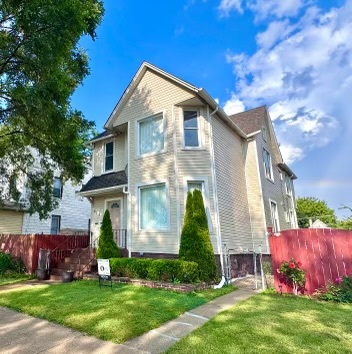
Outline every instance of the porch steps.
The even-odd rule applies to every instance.
[[[69,257],[65,257],[64,261],[57,264],[57,267],[52,269],[50,273],[50,280],[61,280],[63,271],[71,270],[74,271],[73,279],[79,279],[83,277],[83,274],[93,272],[97,270],[97,262],[95,258],[95,250],[88,248],[83,249],[78,247],[77,249],[73,250]]]

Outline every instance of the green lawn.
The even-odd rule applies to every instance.
[[[194,354],[221,353],[286,353],[290,354],[299,353],[352,353],[352,305],[338,305],[331,303],[319,302],[305,298],[264,293],[255,296],[220,314],[200,328],[184,338],[166,353],[190,353]]]
[[[0,276],[0,286],[2,285],[6,285],[15,283],[30,279],[31,279],[31,276],[27,275],[21,275],[17,276]]]
[[[233,287],[206,291],[198,293],[178,293],[165,290],[144,288],[130,285],[114,284],[113,289],[107,286],[100,289],[96,281],[79,281],[77,282],[38,286],[24,290],[4,291],[0,293],[0,306],[9,307],[33,316],[43,318],[78,330],[102,339],[120,343],[159,326],[163,323],[176,317],[188,310],[196,307],[216,297],[233,291]]]

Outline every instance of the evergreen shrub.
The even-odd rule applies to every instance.
[[[100,235],[98,243],[98,247],[96,253],[96,258],[107,259],[121,257],[121,253],[119,249],[114,240],[113,233],[112,225],[110,217],[110,213],[107,209],[104,214],[102,224],[100,230]]]
[[[216,263],[212,245],[210,239],[209,228],[202,195],[199,190],[196,190],[192,193],[188,192],[187,197],[185,215],[181,236],[179,255],[179,259],[183,260],[196,262],[199,267],[199,279],[206,282],[216,280],[217,274]]]

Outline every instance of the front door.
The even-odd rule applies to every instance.
[[[113,230],[119,230],[121,227],[121,201],[119,200],[113,200],[115,201],[110,201],[107,203],[107,207],[110,213],[111,223],[112,221],[112,226]]]
[[[114,240],[119,247],[121,248],[123,243],[123,240],[121,236],[121,200],[112,200],[114,201],[110,201],[107,203],[107,207],[110,213],[110,217],[111,219],[113,232],[114,236]]]

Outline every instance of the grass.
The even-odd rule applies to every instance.
[[[291,354],[298,353],[352,353],[352,304],[346,305],[338,305],[330,303],[320,302],[306,298],[263,293],[255,296],[220,314],[200,328],[183,339],[170,349],[167,353],[197,354],[218,353],[287,353]]]
[[[20,274],[22,275],[8,276],[4,276],[0,275],[0,286],[3,285],[13,284],[14,283],[21,282],[25,280],[31,279],[31,277],[30,275],[26,275]]]
[[[197,293],[178,293],[160,289],[153,289],[121,284],[114,284],[113,289],[107,286],[100,289],[96,281],[79,281],[71,283],[39,286],[30,289],[6,291],[0,293],[0,305],[20,311],[33,316],[46,319],[94,336],[117,343],[123,342],[159,326],[163,323],[176,317],[187,311],[219,296],[234,290],[233,286],[216,290],[212,289]]]

